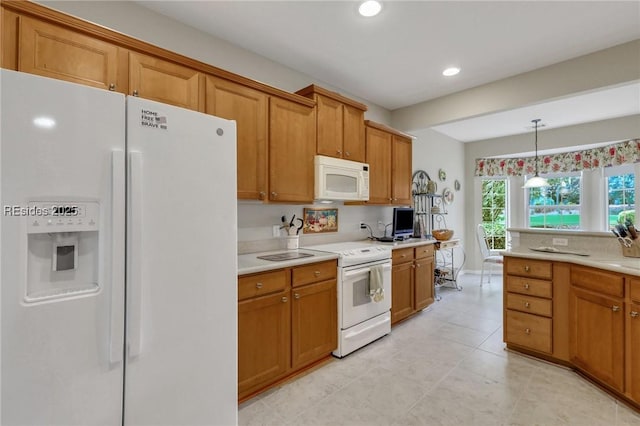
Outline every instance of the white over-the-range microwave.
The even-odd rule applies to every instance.
[[[314,160],[315,166],[315,200],[334,200],[367,201],[369,198],[369,164],[342,159],[316,155]]]

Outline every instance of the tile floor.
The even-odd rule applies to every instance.
[[[491,284],[480,287],[478,275],[464,275],[459,277],[464,290],[441,289],[442,300],[393,329],[391,334],[341,359],[336,359],[324,366],[298,379],[249,400],[239,407],[239,425],[468,425],[472,426],[487,425],[640,425],[640,416],[569,370],[504,350],[502,339],[502,286],[499,278],[494,276]]]

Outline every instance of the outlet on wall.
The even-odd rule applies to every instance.
[[[272,237],[276,238],[279,237],[280,237],[280,225],[273,225],[272,228]]]
[[[566,238],[554,238],[552,239],[552,243],[555,247],[555,245],[560,246],[568,246],[568,239]]]

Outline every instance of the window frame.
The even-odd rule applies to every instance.
[[[636,221],[640,220],[638,214],[638,208],[637,197],[638,193],[640,170],[640,165],[636,164],[625,164],[621,165],[603,168],[603,175],[602,190],[604,211],[603,216],[603,222],[602,226],[604,230],[608,232],[611,228],[609,222],[609,177],[614,176],[618,176],[628,174],[634,174],[634,184],[633,188],[636,199],[634,206]]]
[[[579,216],[580,217],[577,230],[583,230],[585,221],[583,206],[584,182],[585,181],[583,171],[575,171],[573,172],[560,172],[556,173],[540,174],[540,176],[546,179],[552,179],[574,177],[579,177],[580,181],[579,189],[580,193]],[[532,227],[530,221],[530,189],[526,187],[524,197],[524,223],[526,228],[531,229],[563,230],[566,228],[544,228]],[[524,182],[525,182],[534,175],[524,175]],[[554,209],[558,206],[554,205]]]
[[[504,250],[509,248],[509,236],[507,230],[510,225],[510,198],[509,194],[510,190],[510,184],[508,176],[482,176],[480,182],[480,221],[479,223],[484,225],[483,214],[484,208],[482,202],[484,195],[484,181],[503,181],[504,183],[504,248],[494,248],[494,240],[487,238],[487,243],[491,251],[495,251]],[[495,235],[490,236],[495,238]]]

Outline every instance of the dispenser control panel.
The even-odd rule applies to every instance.
[[[41,233],[70,232],[97,231],[99,224],[99,203],[95,202],[59,201],[33,201],[28,203],[27,230],[29,234]]]

